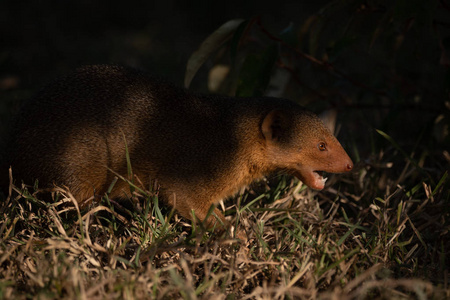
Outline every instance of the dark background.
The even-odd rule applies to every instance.
[[[82,65],[112,63],[137,67],[167,78],[178,85],[182,85],[188,59],[206,37],[228,20],[236,18],[249,19],[259,15],[266,29],[276,36],[291,25],[294,39],[301,40],[300,50],[325,64],[319,67],[311,61],[292,53],[286,54],[285,46],[280,52],[291,60],[294,71],[299,79],[293,88],[308,107],[319,113],[323,109],[336,108],[342,129],[339,137],[355,161],[363,161],[375,155],[380,160],[391,160],[380,155],[380,151],[398,155],[394,146],[374,131],[379,128],[391,135],[408,155],[415,151],[425,153],[438,177],[448,165],[448,128],[449,112],[448,108],[450,80],[448,59],[450,46],[450,5],[445,1],[432,0],[396,1],[211,1],[128,1],[124,2],[106,1],[0,1],[0,141],[4,142],[12,117],[19,109],[21,104],[52,79]],[[191,89],[205,91],[205,75],[211,63],[207,62],[194,79]],[[314,26],[306,26],[312,16],[315,20]],[[263,50],[268,44],[257,45]],[[327,68],[327,63],[332,64],[332,68]]]
[[[259,15],[267,25],[277,32],[293,22],[301,23],[308,15],[317,11],[326,1],[173,1],[128,1],[124,2],[108,1],[2,1],[0,5],[1,69],[0,77],[18,76],[21,88],[34,88],[40,86],[58,73],[63,73],[83,64],[115,63],[141,67],[166,77],[181,84],[188,58],[206,37],[226,21],[235,18],[249,18]]]
[[[276,31],[286,27],[292,21],[300,23],[306,16],[315,12],[327,1],[179,1],[172,0],[158,1],[92,1],[88,0],[74,1],[9,1],[0,1],[0,140],[4,142],[4,137],[10,125],[11,116],[18,111],[23,100],[30,98],[41,87],[56,77],[62,75],[82,65],[110,63],[132,66],[145,69],[155,74],[163,76],[177,84],[182,86],[187,60],[205,38],[226,21],[235,18],[249,18],[260,15],[267,24]]]

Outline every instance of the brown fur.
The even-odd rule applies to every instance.
[[[51,84],[37,95],[22,111],[10,144],[9,161],[15,178],[30,184],[37,178],[41,187],[63,185],[69,187],[76,199],[82,204],[94,196],[103,196],[115,175],[110,169],[127,178],[125,139],[127,144],[134,174],[147,186],[150,180],[157,180],[161,187],[160,195],[182,215],[190,219],[192,209],[200,220],[204,220],[211,205],[236,192],[256,179],[276,170],[284,170],[297,176],[308,185],[317,189],[323,188],[319,175],[312,171],[345,172],[352,169],[352,162],[337,140],[325,127],[318,117],[295,104],[286,100],[271,98],[235,98],[199,95],[169,85],[133,69],[114,66],[92,66],[79,69],[73,74]],[[124,181],[118,181],[110,197],[119,198],[129,196],[129,187]],[[317,145],[325,142],[325,149],[320,150]],[[224,221],[222,214],[216,209],[215,213]]]

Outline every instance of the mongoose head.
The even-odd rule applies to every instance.
[[[261,126],[261,131],[265,141],[265,149],[268,160],[274,168],[284,170],[300,179],[305,184],[314,189],[320,190],[324,188],[326,180],[323,176],[323,172],[334,173],[341,173],[350,171],[353,167],[353,163],[339,142],[330,131],[315,114],[306,110],[299,108],[294,108],[291,110],[273,110],[266,115]]]

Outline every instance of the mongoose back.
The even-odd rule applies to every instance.
[[[287,100],[267,97],[253,98],[238,98],[196,94],[163,82],[135,69],[116,66],[87,66],[79,69],[72,74],[54,82],[42,90],[21,112],[9,145],[8,165],[12,166],[13,178],[31,185],[37,179],[40,187],[66,186],[81,205],[103,196],[117,174],[127,178],[126,144],[134,174],[147,186],[151,180],[157,180],[160,186],[159,195],[185,217],[192,219],[192,212],[209,227],[215,223],[212,217],[205,221],[211,205],[233,194],[256,179],[274,171],[282,170],[296,176],[312,189],[323,189],[325,181],[321,172],[337,173],[351,171],[353,163],[339,143],[316,115]],[[128,197],[131,189],[126,182],[118,180],[110,195],[113,199]],[[223,215],[216,209],[215,214],[224,221]]]

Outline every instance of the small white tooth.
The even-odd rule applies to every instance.
[[[327,178],[322,178],[322,181],[325,185],[325,183],[327,180]]]

